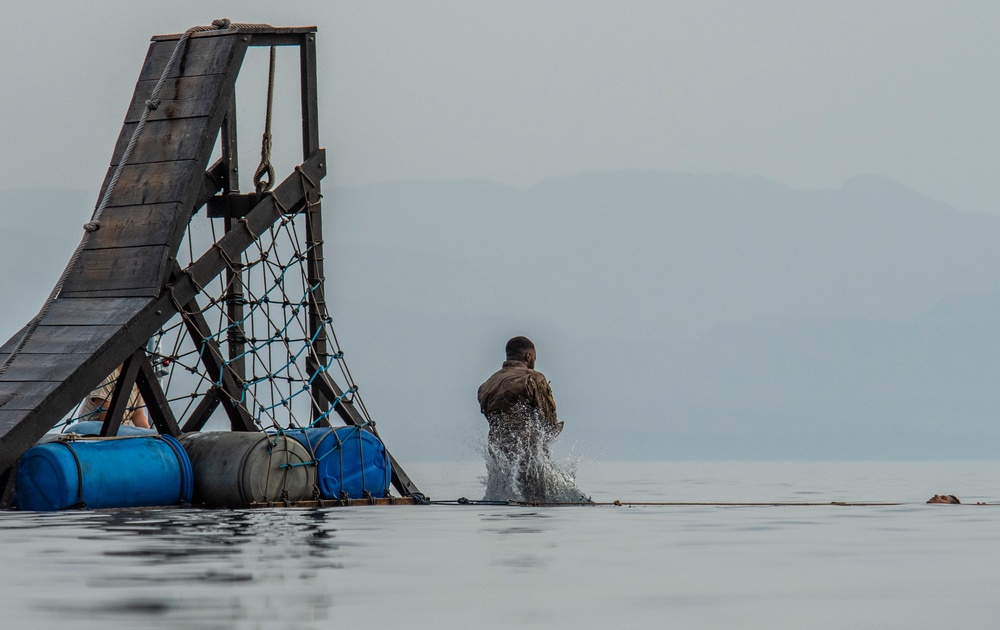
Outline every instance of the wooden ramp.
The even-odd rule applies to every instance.
[[[0,474],[10,469],[20,456],[67,414],[115,368],[124,365],[117,391],[130,391],[135,382],[147,403],[150,417],[161,433],[178,434],[184,421],[197,430],[206,418],[175,418],[161,391],[144,350],[147,340],[170,319],[181,312],[192,335],[204,346],[203,366],[220,384],[199,408],[203,417],[218,405],[224,407],[234,430],[259,430],[239,401],[238,390],[243,374],[223,360],[194,302],[202,289],[217,276],[239,270],[233,264],[260,234],[285,215],[305,212],[315,245],[309,251],[312,274],[319,283],[323,278],[319,183],[325,173],[324,151],[319,147],[316,105],[315,27],[275,28],[263,25],[234,25],[227,22],[183,35],[156,36],[150,45],[99,198],[103,200],[144,112],[147,119],[99,217],[99,229],[87,235],[77,263],[68,267],[62,288],[20,350],[11,357],[29,326],[0,347],[0,362],[9,363],[0,378]],[[303,125],[303,163],[265,195],[239,195],[236,173],[234,84],[249,46],[298,46],[300,51]],[[175,259],[190,218],[206,205],[226,215],[227,232],[183,270]],[[343,392],[324,372],[311,386],[348,423],[359,422],[359,414],[343,396]],[[326,312],[322,287],[310,302],[310,316],[319,322]],[[418,492],[400,468],[393,481],[402,495]],[[320,361],[328,354],[324,332],[317,327],[315,342]],[[208,165],[221,133],[223,159]],[[108,420],[103,433],[114,434],[118,425]],[[109,419],[122,403],[116,392]],[[161,83],[157,100],[149,102],[157,83]],[[173,54],[173,68],[165,72]]]

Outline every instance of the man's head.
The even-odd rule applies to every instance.
[[[513,360],[525,362],[529,368],[533,369],[535,364],[536,352],[535,347],[532,341],[526,337],[522,336],[518,336],[510,339],[506,345],[506,354],[507,360]]]

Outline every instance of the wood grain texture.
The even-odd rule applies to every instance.
[[[186,223],[191,219],[178,202],[165,204],[150,204],[134,206],[122,206],[106,208],[101,217],[99,230],[91,234],[86,246],[87,250],[157,245],[162,246],[170,245],[178,223]]]
[[[167,162],[177,160],[199,160],[206,143],[214,143],[218,130],[209,130],[210,119],[207,115],[191,118],[147,121],[138,137],[132,154],[127,164],[141,164],[155,162]],[[139,123],[127,123],[123,126],[116,144],[111,166],[116,166]]]
[[[170,252],[166,246],[158,245],[90,250],[83,251],[77,265],[67,278],[63,290],[69,294],[78,291],[126,291],[136,289],[161,289],[166,262]]]
[[[202,168],[196,160],[179,160],[171,162],[161,162],[153,164],[127,164],[123,169],[118,183],[109,200],[107,205],[111,207],[144,205],[158,203],[182,203],[189,186],[191,178],[202,174]],[[115,167],[110,167],[106,181],[106,185],[115,171]],[[105,191],[102,187],[100,199]]]
[[[168,77],[193,76],[224,73],[229,66],[232,54],[234,38],[190,38],[180,52],[176,65]],[[150,45],[139,76],[139,81],[159,79],[168,60],[176,47],[176,41],[164,42],[153,41]]]
[[[119,331],[121,327],[92,325],[86,326],[58,326],[40,325],[21,351],[28,354],[74,354],[79,353],[90,354],[91,350],[96,350],[109,342]]]
[[[99,299],[79,298],[67,298],[60,296],[51,306],[42,323],[47,325],[60,326],[89,325],[122,325],[129,321],[142,307],[149,302],[148,298],[103,298]],[[0,348],[0,354],[7,348],[6,344]]]

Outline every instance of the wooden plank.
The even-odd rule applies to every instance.
[[[135,164],[181,160],[195,160],[199,158],[206,143],[214,143],[216,135],[215,130],[209,131],[210,118],[206,116],[166,120],[151,120],[147,122],[140,133],[128,163]],[[122,128],[113,153],[112,166],[116,166],[139,123],[125,123]]]
[[[64,297],[68,299],[93,299],[116,298],[142,298],[146,299],[158,297],[161,293],[161,289],[153,287],[142,288],[111,290],[77,291],[60,293],[60,297]]]
[[[131,319],[143,306],[149,302],[149,298],[67,298],[60,296],[51,306],[42,323],[46,325],[59,325],[63,326],[82,325],[122,325]],[[5,345],[0,352],[4,352]]]
[[[190,40],[226,36],[231,36],[238,33],[250,35],[252,37],[256,35],[279,34],[293,35],[307,33],[315,33],[317,30],[316,26],[282,27],[278,27],[268,26],[260,28],[239,28],[235,26],[225,30],[212,30],[193,33],[190,37]],[[175,34],[169,34],[157,35],[151,38],[153,42],[161,42],[178,40],[182,35],[180,32]]]
[[[111,340],[122,328],[115,326],[58,326],[40,325],[21,351],[30,354],[52,354],[65,355],[81,353],[87,354]]]
[[[215,38],[213,39],[189,39],[184,48],[180,51],[177,63],[168,77],[193,76],[224,73],[229,66],[232,50],[233,38]],[[176,41],[164,42],[152,41],[139,76],[140,81],[159,79],[168,60],[176,47]]]
[[[17,426],[24,418],[26,414],[24,410],[0,410],[0,434],[6,433],[11,429]]]
[[[71,355],[47,353],[41,354],[20,352],[3,375],[3,382],[32,381],[61,381],[70,377],[76,371],[79,357],[75,358]],[[4,354],[0,356],[0,363],[6,361],[8,355]]]
[[[155,110],[151,110],[147,118],[147,123],[157,121],[210,116],[215,106],[215,101],[213,95],[203,96],[194,95],[184,98],[160,98],[160,103]],[[130,105],[125,117],[124,124],[137,123],[145,109],[148,96],[137,100]],[[192,81],[200,77],[192,77]]]
[[[180,160],[171,162],[163,162],[152,164],[126,164],[118,183],[107,205],[113,207],[177,202],[184,203],[184,197],[192,178],[201,177],[202,167],[195,160]],[[116,166],[108,169],[105,185],[109,182],[115,171]],[[103,187],[99,199],[105,194]]]
[[[16,333],[3,344],[0,348],[0,364],[6,360],[6,355],[10,354],[19,342],[21,338],[27,330],[28,326],[27,324]]]
[[[104,249],[84,250],[76,266],[66,279],[63,290],[68,293],[76,291],[123,290],[150,288],[159,289],[163,283],[165,265],[171,252],[166,246],[152,245],[151,246]]]
[[[52,394],[62,383],[55,381],[11,382],[0,382],[0,410],[32,410]]]
[[[106,208],[100,219],[100,229],[90,235],[86,248],[88,250],[156,245],[165,246],[170,244],[178,223],[187,223],[191,219],[178,202],[165,204],[151,204],[136,206],[126,206]]]

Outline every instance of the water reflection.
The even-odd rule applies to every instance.
[[[21,626],[38,625],[36,616],[55,616],[78,627],[101,627],[104,621],[131,627],[141,619],[142,627],[232,627],[246,620],[263,622],[285,618],[292,609],[297,620],[326,620],[334,600],[320,578],[323,572],[344,568],[341,551],[350,546],[337,539],[337,515],[321,510],[204,511],[200,510],[122,510],[114,511],[49,514],[0,514],[0,555],[13,559],[21,580],[16,593],[6,592],[5,598],[20,598],[26,618]],[[10,545],[29,544],[33,549],[13,551]]]

